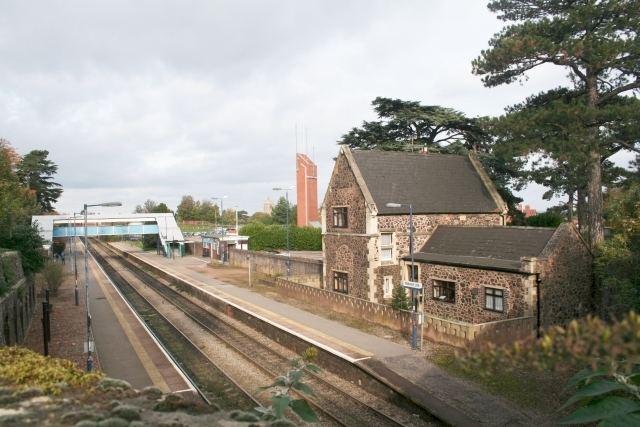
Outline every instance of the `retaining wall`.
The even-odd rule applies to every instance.
[[[323,264],[322,260],[318,260],[293,256],[289,257],[279,254],[257,251],[250,251],[229,248],[229,265],[248,268],[251,261],[252,271],[265,274],[272,276],[286,276],[287,272],[287,261],[290,261],[290,276],[299,278],[299,280],[308,280],[304,283],[317,287],[322,287],[323,279]]]
[[[19,254],[15,252],[0,252],[0,345],[15,345],[23,343],[32,318],[35,306],[35,289],[33,281],[24,277]]]

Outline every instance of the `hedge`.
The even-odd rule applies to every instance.
[[[240,235],[249,236],[249,250],[264,250],[287,249],[287,225],[266,225],[256,222],[252,222],[240,228]],[[290,246],[291,250],[308,251],[317,251],[322,249],[322,238],[320,228],[290,226],[289,232]]]

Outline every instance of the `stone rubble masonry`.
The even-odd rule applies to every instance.
[[[524,317],[526,309],[524,295],[524,281],[529,275],[507,272],[443,265],[420,263],[420,280],[425,286],[424,308],[426,312],[435,316],[470,323],[482,323]],[[433,298],[433,288],[434,280],[450,281],[455,283],[455,303],[444,302]],[[485,287],[495,288],[504,290],[504,312],[498,312],[485,309]]]
[[[562,223],[552,237],[540,256],[541,260],[540,286],[541,326],[546,327],[557,324],[564,324],[573,319],[584,316],[593,310],[593,256],[574,225],[570,223]]]
[[[14,345],[23,343],[34,313],[36,298],[33,280],[24,276],[18,252],[1,252],[0,257],[0,285],[5,291],[4,295],[0,296],[0,345]]]
[[[349,274],[349,295],[367,299],[373,302],[384,302],[383,276],[393,275],[393,286],[401,286],[402,276],[399,258],[409,253],[409,215],[390,215],[378,216],[368,208],[365,196],[345,155],[342,151],[337,158],[323,205],[323,246],[325,258],[325,279],[326,289],[333,289],[333,271],[341,271]],[[431,235],[437,225],[502,225],[503,218],[500,212],[494,213],[448,214],[414,214],[414,250],[418,251]],[[382,262],[379,255],[380,249],[380,232],[393,232],[393,260]],[[344,228],[333,227],[333,207],[348,207],[348,226]]]

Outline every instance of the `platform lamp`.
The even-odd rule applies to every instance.
[[[406,285],[416,284],[415,269],[413,245],[414,238],[413,215],[413,209],[412,204],[392,203],[386,203],[386,207],[393,208],[399,208],[404,206],[409,208],[409,248],[411,263],[411,273],[410,282]],[[411,285],[411,298],[413,305],[411,346],[412,350],[418,350],[417,337],[417,318],[418,314],[417,309],[417,291],[419,290]]]
[[[221,233],[221,238],[220,245],[224,239],[225,232],[224,231],[224,226],[223,205],[223,200],[227,198],[229,196],[225,195],[224,196],[216,197],[211,197],[212,200],[219,200],[220,204],[220,208],[221,228],[222,232]],[[222,261],[224,263],[225,254],[224,251],[221,253]]]
[[[89,303],[88,258],[88,250],[89,246],[87,228],[87,216],[89,207],[113,207],[122,206],[122,202],[105,202],[107,203],[91,204],[83,204],[84,224],[84,261],[85,283],[85,296],[87,328],[87,371],[89,372],[93,370],[93,361],[91,345],[91,317]]]
[[[278,187],[273,188],[274,191],[285,191],[286,206],[287,204],[286,215],[286,221],[287,229],[286,236],[287,256],[286,265],[286,269],[287,281],[290,276],[291,265],[290,256],[290,227],[289,214],[290,208],[288,196],[288,191],[293,190],[293,186],[284,188]]]

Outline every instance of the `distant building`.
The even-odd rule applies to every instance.
[[[298,153],[296,156],[296,182],[297,204],[297,225],[301,227],[308,226],[320,226],[320,218],[318,210],[317,191],[317,166],[307,155]]]
[[[526,218],[537,215],[537,210],[533,208],[530,207],[530,205],[524,205],[524,207],[522,204],[518,205],[518,210],[519,210],[524,214],[525,218]]]
[[[268,198],[267,199],[263,205],[263,212],[271,216],[274,205],[272,201]]]

